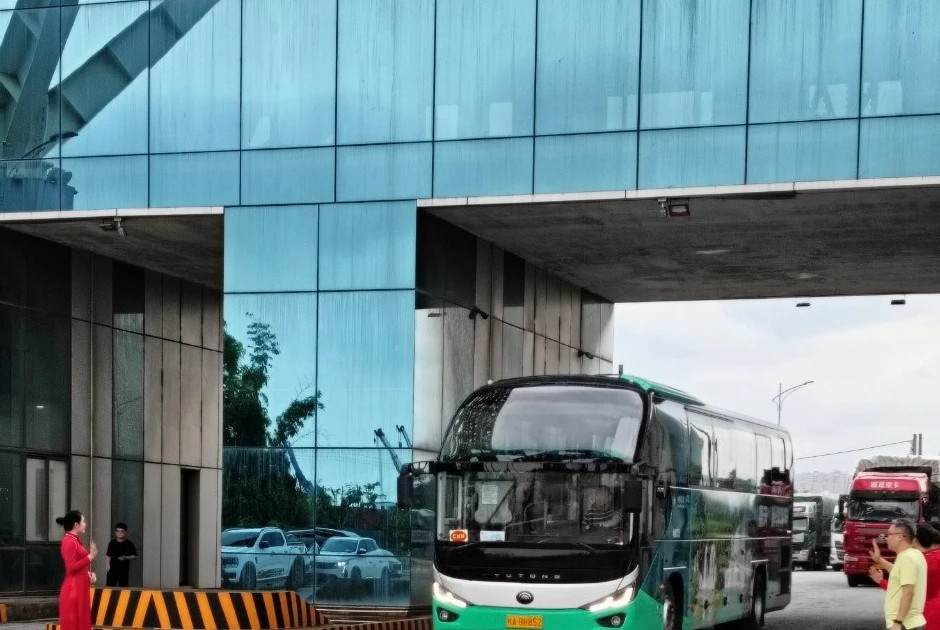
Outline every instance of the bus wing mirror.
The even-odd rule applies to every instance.
[[[397,505],[399,509],[410,510],[412,505],[413,497],[413,471],[411,463],[402,467],[397,480]]]
[[[642,511],[643,505],[643,500],[642,481],[638,479],[627,479],[624,490],[624,511],[630,513],[637,513]]]

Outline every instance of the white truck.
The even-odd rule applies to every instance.
[[[838,504],[834,509],[832,524],[832,533],[831,535],[832,543],[829,563],[833,570],[839,572],[843,571],[844,559],[844,518],[839,512]],[[849,495],[840,495],[840,504],[844,504]]]
[[[223,587],[235,587],[246,590],[252,590],[261,587],[285,587],[296,590],[303,586],[310,561],[307,546],[301,542],[289,542],[283,531],[278,528],[259,528],[227,529],[221,533],[221,575]]]

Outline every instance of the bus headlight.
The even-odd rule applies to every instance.
[[[433,597],[439,601],[442,605],[449,606],[453,606],[459,608],[466,608],[469,604],[468,602],[460,598],[445,588],[439,583],[435,581],[433,584],[432,589]]]
[[[593,613],[624,607],[632,600],[634,593],[634,586],[632,585],[617,591],[611,595],[605,597],[580,607]]]

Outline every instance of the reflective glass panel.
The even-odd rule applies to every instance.
[[[414,202],[387,202],[377,203],[324,205],[320,209],[320,243],[319,282],[321,290],[414,288],[415,282],[416,207]]]
[[[316,291],[317,286],[318,206],[285,206],[265,208],[227,208],[225,212],[224,284],[226,292]]]
[[[28,542],[46,541],[48,526],[47,476],[46,459],[26,458],[26,473],[25,494],[26,498],[25,525],[25,537]]]
[[[61,587],[64,576],[64,564],[62,560],[61,553],[57,546],[44,545],[36,547],[27,547],[25,551],[25,589],[32,591],[54,591]]]
[[[743,184],[744,179],[745,157],[745,127],[731,127],[669,130],[640,132],[640,144],[639,189],[686,186]]]
[[[532,138],[527,138],[513,139],[481,140],[457,142],[436,143],[434,149],[434,182],[433,195],[437,197],[483,195],[518,194],[530,193],[532,186]]]
[[[282,445],[284,441],[296,447],[313,447],[315,442],[314,425],[317,392],[317,295],[313,293],[292,293],[288,294],[229,294],[225,296],[226,388],[228,397],[224,411],[225,425],[224,443],[228,445],[251,446]]]
[[[0,445],[11,446],[22,446],[22,417],[23,359],[21,335],[22,317],[19,310],[5,304],[0,304]]]
[[[144,382],[143,378],[144,356],[144,339],[142,335],[114,329],[113,340],[113,424],[114,456],[138,459],[143,459],[143,404]]]
[[[636,133],[599,134],[564,136],[540,137],[535,139],[535,193],[623,190],[636,188]]]
[[[23,530],[23,460],[20,455],[8,452],[0,452],[0,545],[15,545],[22,544],[24,531]]]
[[[164,2],[153,6],[150,24],[150,151],[157,152],[202,151],[237,149],[239,145],[240,47],[240,16],[241,4],[239,0],[188,0],[184,2]]]
[[[111,501],[111,517],[113,523],[122,522],[127,525],[126,538],[134,543],[139,555],[141,551],[143,526],[144,468],[143,462],[138,462],[116,460],[112,461]],[[130,562],[129,577],[130,586],[140,586],[142,582],[142,562],[139,560]]]
[[[392,199],[417,199],[431,197],[432,143],[341,147],[337,148],[337,201],[358,201]]]
[[[60,133],[59,116],[49,114],[46,92],[60,81],[59,54],[60,12],[57,8],[13,11],[0,13],[0,40],[3,44],[0,60],[0,72],[5,78],[0,84],[0,117],[3,121],[0,149],[0,159],[27,159],[58,155],[56,140]],[[36,3],[17,3],[18,7],[34,5]],[[8,205],[5,201],[0,207],[7,209]],[[32,205],[25,209],[35,209]]]
[[[934,175],[940,172],[940,116],[917,116],[912,117],[865,119],[861,121],[859,159],[859,178],[886,177],[901,177]]]
[[[536,134],[571,133],[631,129],[636,129],[640,30],[640,0],[605,0],[586,2],[579,0],[540,0],[538,9],[538,30]]]
[[[747,78],[749,0],[661,0],[643,3],[643,16],[640,118],[642,128],[732,124],[745,122]]]
[[[48,503],[47,536],[49,541],[58,541],[62,531],[61,526],[54,521],[57,517],[65,514],[70,509],[68,505],[69,493],[69,477],[68,472],[69,466],[66,461],[54,459],[48,459]]]
[[[443,139],[530,135],[533,129],[533,105],[535,42],[535,0],[439,0],[437,4],[437,28],[435,96],[435,139]]]
[[[63,24],[71,23],[71,28],[64,38],[62,53],[62,82],[52,94],[52,105],[60,104],[63,134],[78,134],[62,143],[63,156],[81,156],[138,153],[146,153],[148,149],[148,42],[149,32],[148,1],[138,1],[64,8],[62,14]]]
[[[171,207],[227,205],[239,205],[239,152],[224,152],[222,153],[199,153],[150,156],[150,183],[151,197],[150,206],[155,207]]]
[[[75,190],[71,205],[62,209],[146,208],[148,204],[148,159],[146,155],[131,156],[76,158],[66,158],[62,160],[62,168],[71,178],[68,185]]]
[[[60,197],[62,176],[60,172],[60,160],[56,158],[47,158],[40,160],[36,159],[26,160],[4,161],[0,162],[0,212],[44,210],[58,210],[62,201]],[[66,208],[70,208],[73,189],[65,187],[67,193],[65,203]]]
[[[434,2],[430,0],[352,0],[339,3],[338,105],[338,138],[340,143],[402,142],[431,139],[434,48]]]
[[[747,183],[755,183],[853,179],[856,173],[856,164],[858,120],[762,125],[752,125],[748,131]]]
[[[242,78],[242,148],[266,148],[329,145],[334,140],[336,28],[336,0],[245,0],[243,11]]]
[[[936,79],[936,68],[940,66],[940,4],[931,0],[909,0],[902,2],[891,0],[865,0],[862,82],[862,115],[878,116],[900,114],[940,113],[940,83]]]
[[[768,0],[753,3],[750,71],[749,122],[768,122],[855,117],[858,111],[859,65],[861,37],[862,0]]]
[[[314,488],[315,474],[315,449],[294,447],[287,449],[226,447],[223,452],[222,528],[244,527],[253,528],[259,523],[288,523],[303,530],[289,529],[290,545],[300,543],[313,553],[323,537],[312,530],[316,505],[326,499],[325,491]],[[222,545],[242,547],[254,545],[258,538],[258,528],[248,532],[226,531],[222,532]],[[223,565],[227,580],[237,580],[228,584],[237,588],[240,572],[244,570]],[[227,561],[228,554],[223,554],[223,564]]]
[[[362,292],[320,293],[318,365],[318,386],[322,394],[324,409],[320,411],[317,427],[318,445],[341,446],[373,446],[375,428],[387,430],[400,425],[411,431],[413,412],[414,329],[414,291]]]
[[[71,325],[68,319],[29,311],[25,313],[24,362],[25,397],[23,410],[26,444],[27,448],[48,452],[65,453],[69,452],[70,438],[69,422],[71,410],[70,386],[71,366]]]
[[[334,148],[329,148],[315,149],[298,149],[251,151],[242,151],[242,196],[241,203],[248,204],[310,203],[333,200],[334,188]]]

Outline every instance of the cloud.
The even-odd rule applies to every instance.
[[[909,439],[914,432],[924,433],[925,451],[935,455],[940,447],[940,401],[934,392],[940,379],[940,327],[935,326],[940,307],[939,296],[916,296],[904,307],[890,307],[885,297],[815,299],[810,309],[795,309],[792,300],[622,304],[615,311],[615,363],[623,363],[626,371],[686,389],[711,404],[776,422],[776,406],[771,402],[781,382],[785,388],[811,379],[815,382],[784,399],[783,422],[791,432],[797,457]],[[800,470],[850,469],[858,457],[857,453],[803,462]],[[902,454],[905,447],[895,447],[883,451]]]

